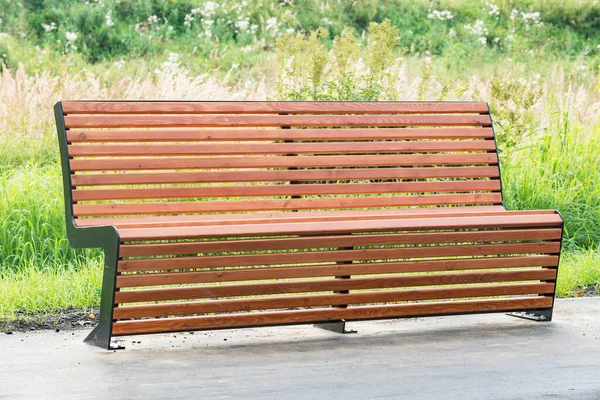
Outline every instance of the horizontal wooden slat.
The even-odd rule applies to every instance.
[[[325,221],[343,223],[349,220],[363,220],[386,219],[407,218],[417,216],[421,218],[448,217],[462,216],[466,214],[473,216],[497,215],[497,211],[504,215],[519,215],[518,212],[502,210],[490,210],[499,206],[469,206],[467,207],[421,207],[405,209],[408,213],[397,213],[395,209],[370,210],[363,210],[354,214],[339,214],[335,211],[325,212],[312,211],[308,212],[287,212],[232,214],[233,213],[203,215],[157,216],[130,217],[116,218],[80,218],[76,219],[77,226],[90,226],[113,225],[120,229],[165,227],[179,227],[252,224],[295,222],[321,222]],[[547,214],[545,210],[528,211],[528,215]],[[475,210],[461,211],[466,208],[470,208]],[[480,212],[475,208],[481,208]],[[208,220],[207,216],[213,217]],[[313,213],[321,215],[310,215]],[[439,211],[445,209],[449,211]]]
[[[436,303],[372,306],[291,311],[270,312],[228,315],[159,319],[138,321],[121,321],[113,323],[113,335],[139,334],[144,333],[226,328],[323,322],[339,320],[356,320],[455,314],[464,313],[499,312],[545,308],[550,308],[553,304],[553,297],[545,296],[527,298],[442,302]]]
[[[429,139],[461,139],[472,138],[489,139],[493,138],[493,132],[491,128],[360,128],[345,129],[340,129],[196,129],[163,129],[141,130],[107,130],[79,129],[67,131],[67,141],[72,143],[87,142],[164,142],[187,141],[263,141],[286,140],[406,140]]]
[[[305,237],[274,239],[233,240],[229,241],[220,240],[216,241],[135,244],[125,244],[120,247],[120,257],[136,257],[162,255],[195,254],[227,252],[277,250],[310,248],[352,246],[374,246],[408,244],[432,244],[518,240],[558,240],[561,236],[561,229],[536,229],[524,230],[508,230],[437,232],[390,234],[350,235]]]
[[[423,152],[483,151],[490,151],[495,150],[495,142],[487,140],[468,141],[432,141],[376,142],[341,142],[319,143],[287,143],[249,144],[245,143],[231,144],[150,144],[102,145],[93,144],[89,145],[71,145],[68,149],[70,157],[125,156],[174,156],[197,155],[243,155],[292,154],[349,154],[358,153]]]
[[[70,177],[73,187],[92,186],[150,184],[172,184],[226,182],[260,182],[283,181],[332,181],[366,179],[415,179],[448,178],[496,178],[500,175],[497,165],[488,167],[458,167],[436,168],[388,168],[366,169],[334,169],[312,170],[274,170],[232,171],[149,173],[101,174],[75,174]]]
[[[115,292],[115,304],[142,302],[226,297],[265,295],[329,291],[375,289],[423,286],[524,281],[539,280],[551,280],[556,278],[556,269],[544,269],[509,271],[497,271],[433,274],[409,275],[389,277],[374,277],[343,279],[328,279],[242,284],[199,286],[159,289],[127,290]]]
[[[488,108],[486,102],[341,102],[337,101],[325,102],[304,102],[298,101],[260,102],[256,101],[242,102],[222,102],[218,101],[206,102],[196,102],[174,101],[170,102],[152,101],[114,101],[110,102],[102,101],[63,101],[62,106],[64,114],[208,114],[212,113],[225,114],[269,114],[287,113],[300,114],[304,113],[317,114],[337,114],[352,113],[385,114],[404,113],[408,114],[417,113],[488,113]]]
[[[349,221],[339,224],[333,224],[329,222],[289,223],[249,225],[243,225],[187,227],[155,229],[151,228],[123,229],[119,233],[123,241],[173,239],[212,238],[223,237],[246,236],[290,235],[299,234],[324,234],[358,232],[380,232],[400,230],[473,229],[498,228],[549,227],[555,227],[562,226],[562,219],[558,214],[551,212],[544,214],[528,215],[526,211],[516,215],[505,216],[492,216],[433,218],[416,218],[381,220]]]
[[[255,211],[284,210],[329,209],[380,207],[440,205],[461,204],[501,204],[501,193],[477,193],[475,194],[462,194],[399,196],[381,196],[305,199],[271,200],[219,201],[189,202],[120,203],[106,204],[73,204],[74,216],[102,216],[164,214],[180,214],[187,213]]]
[[[172,158],[152,159],[148,158],[126,159],[76,159],[70,161],[71,171],[108,171],[131,170],[166,170],[189,169],[232,168],[290,168],[327,167],[378,166],[407,166],[496,164],[498,161],[496,153],[487,153],[485,154],[418,154],[384,155],[336,156],[299,156],[295,157],[279,156],[247,157],[214,157],[192,158]]]
[[[102,189],[94,189],[72,190],[73,201],[123,200],[134,199],[171,199],[194,198],[243,197],[286,196],[337,195],[399,193],[462,192],[493,191],[500,191],[500,182],[496,180],[472,180],[468,181],[447,181],[413,182],[329,184],[277,185],[252,185],[218,186],[176,187],[148,188]]]
[[[296,296],[291,296],[280,298],[265,298],[194,302],[190,303],[174,303],[119,307],[114,310],[113,319],[120,319],[173,316],[223,312],[231,312],[302,307],[314,307],[341,304],[359,304],[385,302],[408,301],[478,297],[536,294],[551,294],[554,290],[554,283],[535,283],[530,284],[488,285],[481,287],[463,287],[386,291],[344,294]]]
[[[215,214],[176,215],[121,217],[105,217],[77,218],[74,223],[78,226],[114,225],[120,227],[136,227],[151,226],[155,224],[179,226],[189,226],[197,224],[204,225],[213,225],[254,223],[293,221],[333,220],[364,219],[392,218],[419,214],[424,216],[441,214],[448,215],[455,215],[472,214],[481,215],[493,212],[508,212],[500,205],[494,206],[466,206],[378,209],[338,210],[318,211],[314,210],[298,212],[285,211]]]
[[[142,259],[122,260],[118,262],[118,272],[124,272],[159,270],[165,270],[243,266],[327,262],[411,258],[462,256],[481,255],[517,254],[542,253],[558,253],[560,249],[560,242],[535,242],[533,243],[496,244],[455,245],[376,249],[342,250],[306,252],[290,252],[258,254],[192,257]]]
[[[229,282],[249,280],[260,280],[340,276],[398,273],[443,271],[479,269],[514,268],[529,267],[552,267],[557,266],[559,256],[515,256],[507,257],[431,260],[421,261],[387,262],[375,262],[351,264],[259,268],[237,269],[222,269],[215,271],[207,271],[118,275],[117,280],[117,288],[217,282]]]
[[[66,115],[64,119],[66,128],[120,128],[183,127],[271,127],[302,126],[306,127],[329,126],[385,126],[389,127],[396,126],[477,126],[488,127],[492,125],[489,115],[421,115],[417,116],[361,115],[223,115],[120,115],[116,116],[94,115]]]

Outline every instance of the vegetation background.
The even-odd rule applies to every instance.
[[[562,296],[580,296],[600,289],[600,3],[590,0],[497,0],[493,1],[443,0],[436,1],[414,0],[258,0],[254,1],[146,0],[61,0],[60,5],[50,0],[0,0],[0,319],[98,304],[101,275],[101,254],[97,250],[74,251],[65,239],[61,181],[51,105],[59,99],[205,99],[485,100],[490,103],[502,152],[504,195],[509,209],[551,208],[560,210],[566,221],[566,238],[557,291]]]

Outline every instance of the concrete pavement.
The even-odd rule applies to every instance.
[[[350,323],[349,327],[360,332],[354,335],[341,335],[307,326],[279,327],[225,331],[130,337],[123,340],[127,349],[112,353],[81,343],[88,330],[0,334],[0,399],[181,399],[404,399],[600,399],[600,298],[557,300],[554,319],[551,323],[538,323],[498,314]]]

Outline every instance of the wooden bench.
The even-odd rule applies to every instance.
[[[86,341],[110,349],[112,337],[124,335],[293,324],[330,323],[327,327],[343,331],[343,321],[458,314],[518,311],[536,319],[551,320],[562,235],[563,218],[555,211],[508,211],[503,208],[498,157],[488,105],[482,102],[115,102],[68,101],[56,103],[55,112],[62,161],[68,238],[74,247],[101,247],[106,252],[99,323]]]

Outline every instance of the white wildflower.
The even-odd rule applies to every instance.
[[[484,36],[488,34],[488,30],[484,25],[484,21],[480,20],[476,20],[476,21],[473,25],[469,24],[464,25],[464,28],[471,34],[475,36]]]
[[[543,22],[541,20],[541,16],[540,12],[536,12],[524,13],[522,11],[521,16],[523,20],[527,25],[532,24],[536,26],[536,27],[540,27],[543,26]]]
[[[448,36],[450,37],[454,37],[458,34],[457,33],[453,28],[450,28],[449,32],[448,30]]]
[[[477,43],[481,45],[482,46],[486,46],[487,42],[487,41],[486,37],[481,37],[477,39]]]
[[[111,14],[109,11],[105,16],[106,25],[109,27],[110,27],[114,26],[114,22],[112,20]]]
[[[193,14],[186,14],[184,18],[184,25],[188,27],[192,25],[191,24],[194,20]]]
[[[249,24],[249,20],[247,18],[245,19],[239,20],[235,22],[235,26],[242,32],[246,31],[248,28]]]
[[[445,20],[449,20],[453,19],[453,16],[451,12],[446,10],[441,10],[443,11],[437,10],[432,10],[428,15],[428,19],[435,19],[444,21]]]
[[[158,17],[155,15],[151,15],[153,16],[148,17],[147,21],[151,24],[158,23]]]
[[[291,34],[295,32],[295,29],[291,28],[288,28],[286,31],[286,33]]]
[[[329,18],[324,17],[321,21],[323,24],[330,25],[332,24],[332,22]]]
[[[116,61],[113,63],[114,67],[118,68],[119,69],[123,67],[125,63],[125,61],[123,60],[118,60],[120,61]]]
[[[277,28],[277,18],[275,17],[270,17],[272,18],[268,18],[266,22],[266,29],[269,30],[276,30]]]
[[[509,17],[512,21],[515,21],[519,15],[519,11],[516,9],[512,9],[511,13]]]
[[[231,67],[231,69],[237,69],[239,66],[239,64],[235,63],[233,63]]]
[[[248,53],[252,50],[252,46],[248,45],[243,47],[239,50],[244,53]]]
[[[500,12],[500,10],[498,6],[496,4],[492,3],[487,3],[487,4],[490,8],[490,9],[488,13],[491,16],[499,16]]]
[[[73,42],[77,39],[78,35],[74,32],[71,32],[67,31],[65,35],[68,42]]]
[[[218,4],[215,2],[211,1],[207,1],[204,5],[203,16],[206,17],[211,17],[215,15]]]
[[[50,32],[56,29],[57,27],[55,23],[53,22],[49,23],[51,24],[45,24],[43,23],[41,24],[45,31],[46,32]]]
[[[500,39],[499,37],[495,37],[493,40],[493,42],[497,44],[498,42],[499,44]]]

